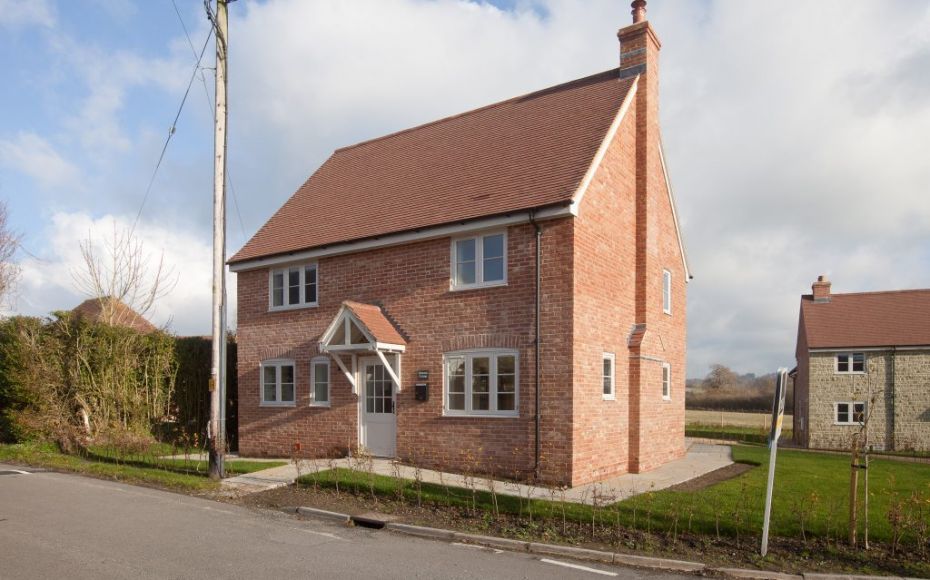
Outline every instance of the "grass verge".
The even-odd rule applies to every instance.
[[[166,450],[156,446],[144,453],[118,454],[111,449],[91,447],[85,455],[64,454],[52,443],[24,443],[11,445],[0,445],[0,461],[17,463],[71,472],[131,483],[138,483],[182,491],[209,491],[217,488],[217,484],[207,477],[208,462],[195,459],[167,459],[159,456]],[[252,472],[282,465],[287,462],[255,462],[234,460],[226,462],[226,473],[233,475]]]
[[[734,460],[755,466],[742,475],[697,491],[651,490],[624,501],[615,502],[595,488],[586,505],[560,501],[558,491],[551,492],[551,500],[534,500],[475,489],[465,489],[342,469],[329,470],[303,476],[299,483],[305,487],[337,490],[374,499],[385,498],[417,506],[439,506],[467,513],[472,517],[497,518],[503,515],[515,516],[524,522],[544,522],[557,531],[580,525],[589,526],[594,540],[607,532],[618,538],[616,530],[625,529],[658,535],[676,543],[683,537],[714,541],[723,539],[744,547],[757,545],[762,524],[769,449],[759,446],[733,446]],[[850,473],[849,456],[786,450],[778,451],[771,535],[807,551],[818,545],[821,555],[835,549],[849,550],[843,545],[848,531],[848,494]],[[930,465],[889,460],[873,460],[870,470],[870,541],[907,566],[911,560],[924,563],[906,569],[910,575],[930,575]],[[863,553],[861,566],[867,568],[870,556]],[[592,505],[593,494],[599,494],[597,505]]]

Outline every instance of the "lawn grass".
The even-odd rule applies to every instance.
[[[195,459],[169,459],[161,457],[162,453],[171,453],[173,449],[170,445],[158,444],[144,453],[133,453],[119,454],[108,448],[91,447],[85,455],[63,454],[54,444],[33,442],[11,445],[0,445],[0,460],[84,474],[133,483],[144,483],[172,489],[187,491],[201,491],[215,489],[218,485],[207,477],[208,467],[207,462]],[[225,463],[227,474],[233,475],[252,472],[282,465],[287,462],[257,462],[234,460]]]
[[[339,468],[301,476],[300,485],[334,488],[355,493],[400,498],[410,502],[496,512],[510,514],[585,522],[597,521],[610,525],[617,521],[635,529],[666,533],[689,531],[706,535],[736,537],[758,536],[761,532],[769,450],[765,446],[733,446],[734,460],[756,466],[740,476],[697,491],[662,490],[644,493],[624,501],[598,507],[558,501],[558,492],[553,492],[553,501],[533,500],[480,491],[407,480]],[[789,538],[816,537],[826,539],[845,538],[848,523],[848,499],[850,460],[848,456],[785,450],[778,452],[771,529],[771,535]],[[889,460],[874,460],[871,464],[870,487],[870,539],[891,544],[894,530],[888,513],[910,514],[930,525],[930,465]],[[918,528],[914,527],[901,538],[902,545],[921,541]]]
[[[749,443],[767,444],[770,430],[757,427],[726,425],[689,424],[685,428],[685,436],[692,437],[737,441]],[[780,437],[780,441],[790,440],[793,436],[792,429],[783,429]]]
[[[848,527],[850,456],[779,449],[776,468],[771,527],[771,534],[786,537],[812,536],[831,539],[845,537]],[[762,523],[769,451],[766,446],[733,446],[734,461],[758,466],[738,477],[698,491],[691,492],[664,490],[635,497],[622,503],[628,511],[651,512],[655,525],[668,527],[677,514],[679,518],[691,518],[696,531],[716,534],[719,520],[720,532],[730,535],[759,533]],[[893,530],[888,517],[892,511],[913,513],[929,525],[930,465],[879,459],[870,462],[869,522],[871,540],[891,543]],[[906,538],[916,542],[916,537]]]

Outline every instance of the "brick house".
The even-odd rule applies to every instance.
[[[620,30],[620,67],[336,151],[229,262],[238,282],[240,452],[245,455],[328,455],[363,446],[374,454],[457,471],[483,472],[573,485],[651,469],[683,455],[687,264],[661,146],[658,109],[658,38],[645,17],[645,1],[634,1],[634,23]]]
[[[831,293],[831,282],[822,275],[812,286],[812,295],[802,295],[796,352],[794,428],[796,442],[804,447],[831,449],[849,449],[853,434],[859,432],[867,413],[869,417],[868,442],[875,450],[930,450],[930,289],[839,294]]]

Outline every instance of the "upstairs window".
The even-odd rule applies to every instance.
[[[316,357],[311,362],[311,406],[321,406],[326,407],[330,406],[330,370],[329,359],[325,357]]]
[[[269,304],[271,310],[278,310],[314,306],[318,305],[318,274],[317,263],[270,270],[270,291]]]
[[[838,353],[835,358],[835,372],[839,374],[865,373],[865,357],[864,353]]]
[[[507,238],[505,232],[500,232],[465,238],[460,238],[452,240],[451,285],[452,289],[465,289],[506,284],[507,274]]]
[[[262,397],[261,402],[263,406],[293,406],[295,402],[295,366],[292,360],[271,360],[261,363],[261,389]]]
[[[667,314],[671,314],[671,272],[668,270],[663,270],[663,312]]]
[[[664,400],[671,400],[671,368],[668,363],[664,363],[662,367],[662,396]]]
[[[491,350],[452,353],[445,356],[445,415],[484,415],[517,416],[519,384],[518,375],[518,354],[514,351]]]
[[[839,425],[862,425],[865,420],[865,402],[838,402],[834,404],[835,410],[835,423]]]
[[[603,369],[602,376],[602,391],[603,399],[608,400],[615,400],[615,357],[614,353],[604,353],[602,359],[602,365]]]

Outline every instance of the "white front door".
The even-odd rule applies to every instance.
[[[392,379],[379,359],[363,359],[361,368],[360,427],[360,442],[375,457],[394,457],[396,453],[396,432],[395,391]]]

